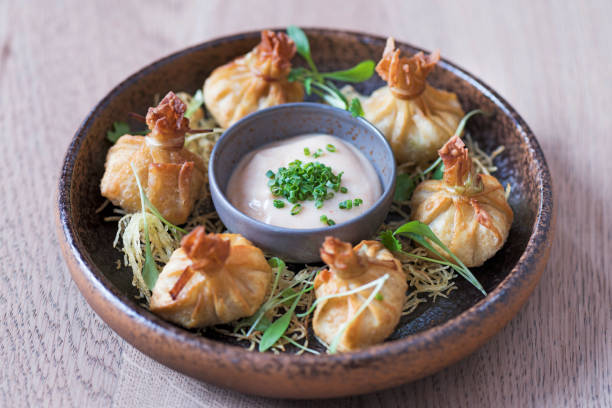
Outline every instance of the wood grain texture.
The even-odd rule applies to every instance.
[[[607,160],[612,126],[612,29],[608,22],[612,9],[610,1],[575,2],[531,1],[509,2],[455,1],[407,2],[354,0],[350,3],[326,0],[289,5],[287,1],[249,2],[234,0],[200,2],[154,1],[79,2],[75,0],[15,2],[0,0],[0,136],[4,146],[0,151],[0,317],[0,406],[176,406],[416,406],[420,407],[527,406],[612,406],[612,202],[611,161]],[[440,373],[408,385],[374,394],[339,400],[291,403],[245,396],[194,381],[157,364],[125,343],[93,313],[76,289],[61,258],[53,230],[54,192],[63,155],[75,129],[91,108],[111,87],[145,64],[178,49],[219,36],[264,27],[281,27],[289,24],[341,28],[389,35],[429,49],[440,48],[443,55],[483,79],[513,104],[531,126],[542,145],[553,174],[558,205],[557,232],[548,268],[534,295],[514,320],[478,352]]]

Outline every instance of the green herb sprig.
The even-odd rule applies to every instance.
[[[185,112],[184,115],[187,119],[191,119],[191,116],[201,107],[204,102],[203,93],[201,89],[198,89],[196,93],[193,96],[187,107]]]
[[[138,186],[140,196],[145,242],[145,261],[142,273],[143,279],[148,288],[152,290],[159,276],[159,272],[156,263],[152,254],[150,239],[146,214],[147,214],[147,210],[162,221],[168,227],[186,234],[186,230],[173,224],[166,220],[149,200],[145,193],[133,163],[131,162],[130,164]]]
[[[400,252],[405,255],[418,259],[424,260],[451,267],[486,296],[486,293],[481,284],[462,261],[455,255],[450,250],[435,234],[428,225],[418,221],[410,221],[397,228],[395,231],[387,230],[383,231],[379,237],[384,246],[391,251]],[[431,258],[410,253],[403,251],[402,243],[396,236],[403,236],[413,240],[441,259]],[[430,242],[431,241],[443,250],[444,254],[437,250]],[[447,261],[448,258],[452,259],[454,262]]]
[[[127,134],[134,135],[145,135],[150,133],[150,129],[139,131],[132,131],[129,124],[125,122],[119,122],[113,122],[112,129],[107,130],[106,136],[107,140],[114,144],[122,136]]]
[[[250,326],[245,336],[249,336],[255,331],[263,331],[259,346],[259,351],[262,352],[267,350],[275,344],[281,338],[288,338],[285,334],[291,321],[291,318],[299,301],[304,294],[314,289],[314,285],[308,285],[298,292],[293,288],[301,282],[295,281],[292,285],[275,295],[274,294],[278,286],[281,274],[286,270],[286,263],[279,258],[274,257],[269,260],[270,267],[274,267],[276,271],[271,293],[269,297],[253,316],[241,320],[234,329],[236,332],[240,327]],[[284,314],[273,322],[266,317],[266,313],[282,304],[288,308]],[[293,341],[286,340],[298,347],[302,348]]]
[[[309,42],[307,37],[303,30],[296,26],[288,26],[287,33],[294,42],[298,53],[306,60],[309,68],[297,67],[292,69],[288,77],[288,81],[297,81],[303,83],[307,95],[315,94],[331,105],[343,109],[348,110],[354,117],[363,116],[364,114],[361,104],[358,98],[354,98],[349,102],[332,81],[333,80],[355,83],[366,81],[374,74],[375,62],[371,60],[364,61],[349,69],[324,73],[319,72],[312,58]]]

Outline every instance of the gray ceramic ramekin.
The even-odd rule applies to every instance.
[[[317,103],[290,103],[261,110],[245,117],[227,129],[214,147],[209,164],[210,190],[215,208],[224,224],[231,232],[241,234],[263,250],[288,261],[305,263],[320,261],[319,249],[326,236],[333,236],[345,241],[355,243],[363,239],[372,238],[388,213],[394,195],[396,166],[391,147],[381,132],[363,118],[355,118],[347,111]],[[226,197],[225,193],[231,174],[242,157],[248,153],[266,144],[292,137],[314,132],[334,135],[355,146],[371,161],[379,177],[383,190],[382,195],[368,211],[348,221],[329,227],[309,229],[292,229],[269,225],[245,215],[233,206]]]

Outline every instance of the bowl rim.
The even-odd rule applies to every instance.
[[[212,340],[173,325],[141,307],[135,300],[118,290],[97,266],[87,253],[72,221],[71,212],[70,188],[75,160],[96,112],[106,107],[114,97],[141,77],[182,56],[199,50],[259,35],[260,29],[217,38],[197,44],[162,57],[131,75],[114,87],[87,115],[75,133],[68,147],[61,170],[58,186],[56,219],[58,234],[65,259],[74,266],[69,269],[81,292],[96,312],[94,301],[85,295],[84,291],[110,306],[114,313],[123,315],[152,335],[160,335],[173,343],[178,342],[195,348],[204,353],[213,353],[229,350],[237,359],[258,360],[261,365],[275,360],[282,364],[294,363],[315,366],[323,361],[341,365],[349,363],[358,366],[378,360],[383,356],[398,355],[414,351],[427,351],[427,344],[453,337],[454,331],[478,330],[478,323],[486,317],[488,312],[504,304],[506,300],[518,296],[526,278],[537,273],[538,257],[547,255],[554,231],[555,208],[553,201],[552,178],[541,147],[526,123],[508,102],[478,78],[457,65],[443,58],[438,62],[439,66],[473,86],[507,115],[511,118],[523,141],[528,147],[539,176],[535,185],[539,199],[536,219],[525,250],[508,275],[485,297],[455,317],[424,331],[355,351],[328,355],[255,353],[241,347]],[[349,36],[365,43],[380,42],[384,45],[385,37],[356,31],[321,28],[302,28],[308,34]],[[401,40],[398,45],[428,52],[423,49]],[[286,28],[269,28],[280,32]]]
[[[300,236],[323,233],[331,233],[349,228],[375,215],[380,206],[384,204],[394,192],[395,188],[397,167],[391,146],[382,133],[372,124],[361,117],[354,118],[348,111],[332,106],[311,102],[297,102],[295,103],[287,103],[267,108],[254,112],[242,118],[226,130],[215,144],[211,153],[208,170],[211,195],[221,201],[222,205],[229,209],[231,216],[255,226],[260,230],[265,230],[275,234],[294,234]],[[381,183],[382,193],[373,205],[363,213],[355,217],[341,223],[326,227],[295,229],[268,224],[247,215],[236,208],[228,199],[226,193],[219,185],[214,169],[221,143],[229,143],[228,138],[236,136],[231,133],[227,135],[229,131],[238,132],[235,130],[247,123],[251,123],[260,117],[272,115],[279,115],[286,110],[317,110],[331,112],[331,115],[340,115],[354,119],[362,127],[375,134],[378,139],[382,144],[386,158],[390,157],[394,164],[391,168],[390,183],[385,183],[382,175],[375,169]],[[253,149],[261,148],[270,143],[277,142],[267,142]],[[285,140],[291,137],[299,137],[295,135],[278,140]],[[343,142],[352,144],[351,142],[340,138]],[[366,158],[370,163],[372,161]]]

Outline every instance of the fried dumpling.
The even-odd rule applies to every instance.
[[[295,43],[285,34],[264,30],[261,34],[261,42],[251,52],[215,69],[205,82],[203,89],[205,103],[206,107],[221,127],[226,128],[246,115],[261,109],[285,103],[302,101],[304,94],[303,86],[297,82],[289,82],[287,77],[291,69],[290,61],[296,53]]]
[[[182,239],[180,248],[175,251],[161,273],[153,289],[150,305],[150,310],[168,320],[188,328],[197,328],[226,323],[254,314],[264,301],[272,276],[272,271],[261,250],[239,234],[206,234],[204,228],[199,226]]]
[[[116,205],[131,213],[141,210],[141,202],[138,186],[131,165],[133,163],[145,193],[150,201],[167,220],[175,224],[185,223],[194,206],[196,200],[200,198],[206,177],[206,169],[202,159],[184,148],[185,134],[189,128],[187,119],[183,116],[186,108],[185,104],[170,91],[155,108],[150,108],[145,119],[151,131],[146,137],[127,135],[122,136],[108,152],[105,165],[105,172],[101,181],[101,194]]]
[[[438,51],[426,57],[421,51],[411,57],[400,56],[400,50],[395,48],[394,38],[388,38],[383,55],[376,68],[377,73],[389,84],[372,93],[362,104],[366,119],[372,123],[383,133],[390,143],[398,164],[408,163],[423,164],[435,158],[437,150],[453,135],[464,113],[455,94],[437,89],[427,84],[427,76],[434,68],[440,57]]]
[[[494,255],[506,242],[513,219],[513,212],[506,200],[503,187],[494,176],[483,174],[476,174],[464,143],[457,136],[453,136],[438,152],[445,165],[443,180],[427,180],[418,185],[411,198],[412,219],[428,224],[431,229],[444,244],[468,267],[479,266]]]
[[[317,300],[330,295],[343,293],[374,281],[388,274],[388,277],[375,297],[359,315],[355,315],[376,288],[370,287],[353,294],[321,300],[317,305],[313,320],[313,328],[317,336],[329,344],[333,342],[343,325],[350,322],[342,334],[337,347],[338,351],[350,351],[381,342],[391,334],[399,321],[406,296],[407,284],[405,275],[398,260],[378,241],[363,241],[354,248],[349,244],[332,237],[327,237],[321,249],[321,257],[329,266],[329,270],[323,270],[317,276],[314,283]]]

